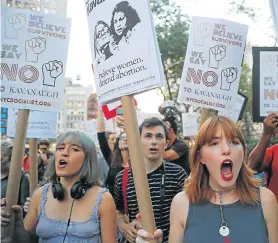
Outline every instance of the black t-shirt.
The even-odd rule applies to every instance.
[[[151,198],[154,214],[156,226],[163,231],[163,243],[168,242],[169,231],[170,227],[170,209],[172,201],[175,195],[179,192],[183,190],[184,186],[184,180],[188,177],[183,168],[172,163],[165,162],[165,194],[161,204],[160,187],[161,183],[161,179],[163,171],[163,165],[162,165],[154,171],[148,174],[147,175]],[[128,170],[128,178],[126,195],[128,207],[129,217],[131,221],[135,220],[136,216],[139,212],[132,171],[130,167]],[[116,177],[115,191],[114,198],[117,210],[124,211],[124,204],[122,187],[123,171],[118,173]]]
[[[190,174],[189,159],[189,149],[186,143],[182,141],[177,138],[176,139],[172,146],[166,149],[166,151],[172,149],[179,155],[179,158],[175,160],[167,160],[170,162],[180,166],[185,170],[188,175]]]

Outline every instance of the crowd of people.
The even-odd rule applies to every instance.
[[[40,141],[38,147],[38,163],[39,185],[30,198],[28,173],[30,165],[28,148],[26,146],[23,161],[18,202],[12,209],[15,215],[14,242],[38,242],[42,243],[87,242],[121,243],[126,242],[149,242],[155,238],[164,243],[192,242],[197,243],[210,242],[267,243],[278,243],[278,144],[268,148],[270,138],[278,134],[278,116],[274,112],[265,118],[263,133],[258,144],[248,157],[245,139],[236,123],[227,118],[220,116],[212,116],[203,123],[190,147],[178,136],[176,120],[167,118],[163,120],[154,117],[145,119],[139,127],[140,140],[144,157],[142,164],[146,170],[154,216],[157,229],[155,232],[146,232],[142,228],[129,152],[128,138],[124,128],[119,135],[106,131],[103,114],[99,112],[97,132],[101,153],[98,153],[93,139],[83,132],[74,130],[59,135],[56,141],[56,150],[50,153],[49,142],[45,140]],[[12,216],[2,210],[6,203],[5,197],[13,146],[12,141],[1,141],[1,227],[8,227]],[[262,187],[259,180],[253,174],[264,172],[266,187]],[[123,128],[125,122],[122,116],[117,116],[117,125]]]

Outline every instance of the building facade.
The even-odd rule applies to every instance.
[[[19,8],[33,11],[40,12],[48,14],[52,14],[57,15],[62,17],[66,17],[67,4],[67,0],[1,0],[1,4],[2,6],[6,6],[14,8]]]
[[[66,84],[64,96],[64,103],[58,116],[57,128],[58,134],[62,133],[75,128],[75,124],[83,121],[87,120],[87,104],[89,96],[92,94],[92,86],[82,86],[81,81],[79,75],[74,83],[71,78],[66,78]]]
[[[90,120],[97,119],[98,115],[98,104],[97,95],[96,93],[92,93],[89,97],[87,101],[87,120]]]

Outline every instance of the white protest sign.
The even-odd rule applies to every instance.
[[[26,137],[29,138],[56,138],[57,114],[56,112],[49,112],[31,111],[29,116],[27,132]],[[17,117],[18,113],[18,109],[13,108],[9,108],[11,109],[8,109],[8,119],[7,136],[10,137],[14,137],[15,135],[15,130]]]
[[[155,88],[160,87],[164,85],[164,78],[160,54],[158,51],[158,46],[148,0],[108,1],[85,0],[87,12],[90,36],[91,50],[93,62],[93,68],[95,79],[98,98],[101,105],[109,103],[119,99],[121,96],[140,93]]]
[[[64,76],[66,68],[66,64],[70,29],[70,19],[60,17],[53,15],[48,15],[37,12],[18,9],[1,7],[1,64],[0,68],[1,88],[1,98],[2,106],[10,108],[26,109],[44,111],[59,112],[64,93]]]
[[[74,126],[76,130],[82,131],[86,133],[92,138],[95,143],[96,147],[99,153],[99,143],[97,135],[97,120],[88,120],[86,121],[80,122],[75,124]]]
[[[278,51],[261,51],[260,54],[260,116],[264,117],[265,116],[272,112],[278,112]]]
[[[198,120],[200,116],[200,114],[195,112],[191,113],[182,113],[182,117],[183,133],[184,136],[188,136],[188,137],[197,135],[198,131]]]
[[[200,17],[193,17],[191,29],[189,37],[178,98],[178,102],[193,105],[199,107],[208,108],[216,110],[220,110],[229,109],[234,103],[236,99],[240,77],[242,63],[248,26],[221,19],[206,18]]]
[[[241,113],[244,105],[245,99],[245,97],[239,94],[238,93],[236,101],[234,105],[231,109],[227,109],[218,112],[218,115],[227,117],[231,119],[235,122],[237,122],[240,118]]]
[[[137,111],[137,119],[139,126],[140,126],[145,119],[153,117],[158,117],[156,118],[162,119],[164,118],[161,114],[157,113],[150,113],[142,112],[138,110]]]

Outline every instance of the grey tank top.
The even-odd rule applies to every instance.
[[[89,217],[87,221],[83,222],[70,222],[66,239],[65,240],[66,243],[101,243],[101,238],[100,223],[98,215],[98,208],[102,198],[104,192],[109,191],[103,187],[97,195],[97,200],[96,204],[92,209],[92,213]],[[45,214],[45,203],[47,199],[47,191],[50,184],[46,184],[43,188],[42,201],[40,205],[40,211],[38,217],[38,223],[36,229],[36,234],[39,238],[39,243],[62,243],[63,241],[67,226],[67,221],[56,220],[47,218]]]
[[[254,206],[242,205],[239,200],[238,202],[228,205],[223,206],[224,217],[230,231],[229,238],[231,243],[269,243],[267,230],[261,204]],[[224,243],[224,237],[219,234],[220,225],[221,225],[219,204],[217,205],[207,202],[206,203],[190,204],[188,214],[184,236],[184,243]]]

